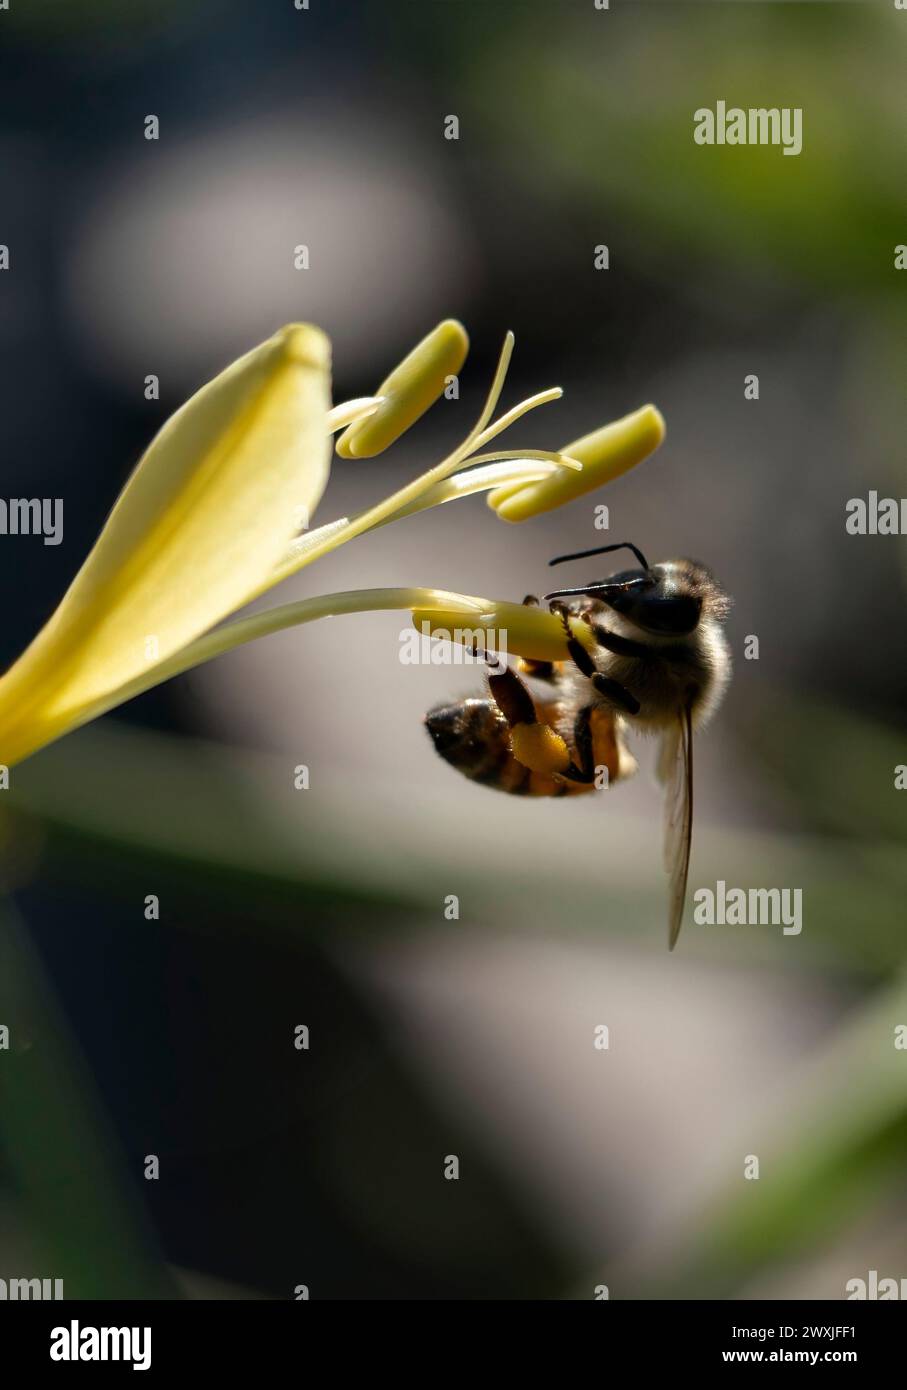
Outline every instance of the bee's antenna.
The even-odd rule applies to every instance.
[[[542,596],[544,601],[565,597],[582,596],[599,597],[607,603],[617,596],[637,589],[648,588],[653,581],[642,576],[619,582],[608,582],[594,583],[584,586],[553,591]]]
[[[570,561],[588,558],[593,556],[626,548],[632,551],[644,570],[648,571],[649,565],[641,551],[634,544],[627,542],[610,544],[581,552],[559,556],[548,562],[550,566]]]

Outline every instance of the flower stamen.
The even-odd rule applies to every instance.
[[[293,544],[287,556],[275,570],[269,583],[260,589],[259,593],[297,572],[317,559],[367,531],[437,503],[421,501],[453,474],[477,462],[539,457],[572,470],[581,469],[582,465],[568,456],[546,451],[504,451],[474,456],[475,452],[507,429],[531,410],[560,398],[563,393],[560,387],[548,388],[513,407],[492,424],[488,423],[500,398],[513,350],[514,334],[507,332],[493,380],[483,409],[474,427],[458,447],[436,466],[379,503],[349,519],[342,519],[321,528]],[[444,502],[459,494],[451,493],[437,499]]]
[[[374,415],[384,400],[382,396],[357,398],[335,405],[327,414],[327,433],[334,433],[349,426]]]

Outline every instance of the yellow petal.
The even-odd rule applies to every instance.
[[[561,661],[568,657],[564,627],[559,617],[541,608],[499,600],[487,600],[470,596],[467,601],[481,607],[474,613],[440,608],[418,609],[413,612],[413,623],[418,631],[471,647],[475,637],[480,648],[541,661]],[[578,619],[570,619],[571,631],[588,650],[594,649],[595,643],[589,625]]]
[[[269,577],[321,497],[329,473],[330,443],[324,424],[329,403],[329,343],[322,331],[310,325],[290,325],[230,366],[183,405],[160,430],[125,487],[90,554],[49,622],[0,682],[0,762],[11,762],[55,735],[84,708],[162,662],[242,605]]]
[[[375,393],[382,402],[370,417],[352,424],[336,442],[337,453],[346,458],[363,458],[377,456],[408,429],[443,394],[448,377],[457,375],[466,359],[469,343],[465,329],[458,321],[450,319],[439,323],[389,375]]]
[[[583,464],[582,472],[562,470],[540,481],[521,487],[508,486],[489,493],[488,504],[504,521],[519,522],[563,505],[602,486],[638,464],[658,448],[665,436],[665,422],[656,407],[650,404],[565,446],[559,451]]]

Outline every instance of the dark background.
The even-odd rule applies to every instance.
[[[802,886],[807,907],[801,938],[770,928],[687,928],[675,958],[664,952],[657,794],[643,776],[608,805],[504,806],[434,761],[419,715],[471,673],[399,666],[399,615],[350,618],[269,639],[158,689],[30,761],[15,778],[3,827],[7,884],[5,1007],[34,1037],[5,1086],[0,1274],[63,1273],[70,1296],[190,1295],[371,1298],[588,1296],[604,1281],[616,1296],[842,1297],[844,1280],[871,1267],[903,1273],[905,1112],[890,1038],[907,1015],[904,987],[904,813],[893,770],[905,761],[904,540],[845,534],[847,499],[904,492],[903,278],[893,270],[894,246],[905,241],[905,16],[884,4],[515,3],[213,3],[17,3],[0,17],[0,237],[12,259],[0,282],[0,445],[5,495],[64,498],[64,544],[0,537],[0,658],[10,663],[53,609],[158,425],[203,381],[287,320],[317,321],[334,340],[335,401],[366,393],[438,318],[462,317],[474,342],[462,390],[375,464],[338,462],[319,521],[367,504],[434,461],[469,428],[507,327],[518,336],[505,404],[557,382],[567,397],[518,428],[529,447],[554,447],[650,399],[665,413],[669,438],[658,455],[607,492],[612,528],[656,557],[697,553],[734,594],[735,684],[698,761],[697,854],[691,882]],[[370,535],[288,584],[286,597],[363,586],[422,584],[516,599],[542,586],[549,555],[594,544],[593,497],[523,527],[503,527],[478,498]],[[692,143],[692,111],[717,102],[803,107],[804,150],[701,148]],[[739,1177],[747,1153],[773,1154],[756,1186]],[[313,791],[287,793],[298,761],[313,763]],[[611,1023],[613,1052],[597,1055],[589,1042],[596,1022]],[[445,923],[439,903],[451,891],[464,903],[461,922]],[[310,1025],[312,1050],[292,1049],[295,1023]],[[293,271],[296,243],[310,244],[311,271]],[[144,921],[145,894],[161,896],[161,922]],[[446,1154],[461,1156],[461,1181],[442,1180]],[[161,401],[144,400],[145,374],[160,375]],[[147,1153],[161,1157],[160,1181],[142,1180]],[[592,270],[596,244],[610,246],[610,271]],[[446,114],[459,114],[460,141],[442,139]],[[760,636],[759,662],[742,659],[745,635]],[[160,116],[160,141],[142,138],[150,112]],[[760,376],[760,401],[742,395],[749,372]]]

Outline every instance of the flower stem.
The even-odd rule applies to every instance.
[[[78,711],[50,737],[40,737],[16,747],[11,745],[5,756],[7,767],[20,762],[49,743],[161,683],[256,639],[289,628],[337,615],[389,610],[461,612],[474,617],[488,607],[489,601],[431,588],[404,587],[347,591],[314,597],[261,612],[229,623],[202,636],[166,660],[150,667],[147,673],[120,687]]]

